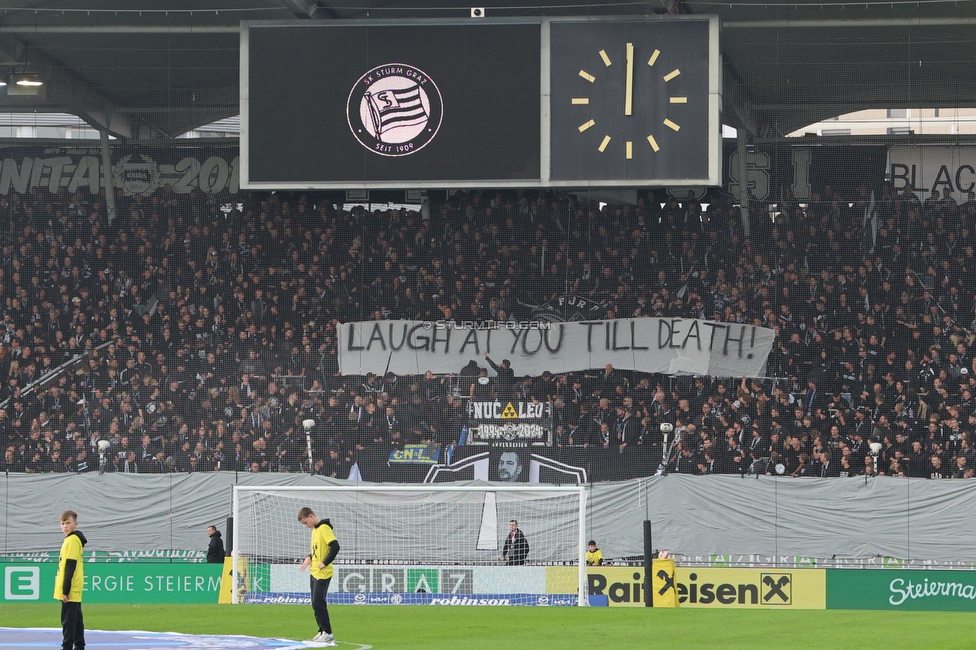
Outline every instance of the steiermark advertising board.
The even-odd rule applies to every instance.
[[[173,603],[217,603],[220,586],[222,565],[191,563],[165,564],[140,564],[136,563],[106,564],[84,563],[85,579],[83,597],[84,603],[135,603],[150,604]],[[57,563],[43,563],[21,564],[0,564],[0,578],[2,582],[0,602],[37,603],[53,603],[54,583],[57,571]]]
[[[976,611],[976,571],[926,570],[887,570],[828,570],[826,587],[827,609],[963,611]]]

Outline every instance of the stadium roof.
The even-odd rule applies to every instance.
[[[239,28],[240,20],[341,20],[366,18],[469,17],[469,6],[449,0],[105,0],[9,0],[0,14],[0,75],[26,70],[41,73],[47,82],[38,96],[0,96],[0,112],[68,112],[122,138],[172,138],[196,127],[238,114]],[[778,137],[816,121],[863,108],[946,108],[976,105],[976,2],[972,0],[894,0],[883,2],[733,2],[656,0],[628,1],[536,0],[529,6],[510,0],[476,0],[489,17],[510,16],[713,14],[721,16],[725,90],[725,122],[761,137]]]

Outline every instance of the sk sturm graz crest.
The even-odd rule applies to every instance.
[[[431,142],[439,130],[443,115],[443,103],[439,89],[426,73],[410,65],[398,63],[388,63],[374,68],[361,77],[353,87],[347,101],[347,120],[352,133],[365,148],[380,155],[398,157],[415,153]]]

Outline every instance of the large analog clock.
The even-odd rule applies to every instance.
[[[606,183],[700,181],[709,177],[709,20],[651,21],[552,23],[550,41],[551,180],[556,181]]]

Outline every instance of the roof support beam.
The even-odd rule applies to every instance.
[[[651,0],[650,4],[653,11],[657,14],[668,13],[672,11],[676,3],[676,0]]]
[[[240,34],[239,26],[216,25],[202,26],[151,26],[129,25],[95,25],[87,27],[66,25],[58,26],[0,25],[0,34],[149,34]]]
[[[70,68],[35,47],[29,47],[29,67],[40,72],[45,81],[44,91],[46,95],[45,101],[63,106],[65,111],[77,115],[98,130],[107,130],[114,136],[127,138],[138,134],[133,132],[133,127],[127,116],[114,110],[115,102],[94,88]],[[23,60],[28,44],[16,36],[9,45],[0,46],[0,58],[9,58],[15,60]]]
[[[757,109],[748,93],[746,86],[740,82],[735,73],[723,59],[724,66],[723,77],[723,112],[726,117],[725,121],[740,130],[746,131],[754,137],[767,137],[775,134],[770,132],[771,128],[765,113]]]
[[[316,18],[316,13],[318,12],[332,19],[342,19],[343,17],[333,8],[326,4],[321,3],[315,0],[279,0],[283,6],[301,19]],[[319,18],[323,17],[320,14]]]
[[[281,4],[290,11],[296,15],[296,17],[305,19],[314,17],[315,12],[320,8],[314,0],[281,0]]]
[[[868,28],[930,27],[976,25],[976,17],[920,17],[918,18],[902,18],[840,19],[807,19],[793,20],[785,19],[763,20],[727,20],[722,23],[722,29],[788,29],[811,28],[817,29]]]
[[[909,103],[892,100],[870,100],[842,102],[792,103],[793,104],[768,103],[754,104],[753,109],[778,112],[792,112],[812,109],[826,114],[830,117],[850,112],[869,109],[907,108],[911,109],[928,108],[946,108],[945,103],[937,99],[920,98]]]

